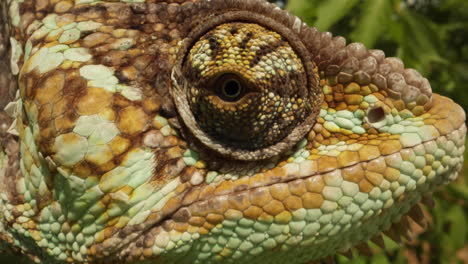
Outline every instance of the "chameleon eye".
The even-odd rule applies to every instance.
[[[278,26],[275,21],[265,18],[254,18],[235,11],[212,18],[196,27],[183,43],[180,51],[182,60],[173,69],[173,84],[171,90],[176,107],[180,114],[186,132],[194,136],[206,147],[226,157],[241,160],[256,160],[265,159],[279,154],[292,147],[303,138],[315,122],[322,100],[318,86],[318,78],[308,51],[296,34],[283,26]]]

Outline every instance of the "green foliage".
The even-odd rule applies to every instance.
[[[385,29],[385,25],[388,25],[390,21],[391,11],[391,5],[390,1],[386,0],[366,0],[364,5],[364,9],[361,17],[358,23],[353,31],[350,36],[353,40],[357,39],[361,42],[368,47],[373,47],[378,38],[383,34],[382,29]]]
[[[406,67],[415,68],[430,80],[433,91],[454,98],[464,109],[468,109],[468,91],[466,87],[468,82],[468,0],[414,0],[410,1],[394,0],[290,0],[286,8],[300,17],[308,24],[317,28],[322,31],[329,31],[336,35],[341,35],[352,41],[364,43],[368,48],[375,48],[384,50],[387,56],[398,56],[405,62]]]
[[[351,0],[290,0],[286,8],[301,18],[309,25],[317,27],[320,31],[329,31],[336,35],[344,36],[350,42],[362,42],[369,48],[383,49],[387,56],[395,56],[401,58],[407,67],[417,69],[430,81],[433,91],[450,97],[468,110],[468,0]],[[360,256],[350,261],[343,257],[338,257],[338,263],[350,263],[354,264],[373,263],[381,264],[392,263],[468,263],[468,162],[465,162],[464,167],[457,181],[435,193],[434,198],[437,205],[429,211],[433,218],[430,228],[418,236],[416,242],[406,244],[404,249],[386,239],[387,253],[372,247],[377,254],[372,257]],[[468,161],[468,154],[465,153],[465,161]]]
[[[327,29],[334,24],[344,16],[349,13],[352,9],[360,1],[356,0],[350,0],[346,1],[340,0],[330,0],[324,2],[317,7],[317,14],[319,14],[315,23],[316,26],[320,29],[326,30]],[[328,14],[326,15],[319,15],[321,14]]]

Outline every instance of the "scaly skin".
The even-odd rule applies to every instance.
[[[0,5],[1,30],[0,55],[8,60],[0,64],[1,111],[0,188],[0,249],[26,256],[36,263],[229,263],[303,263],[345,251],[384,232],[435,188],[456,178],[462,163],[466,130],[464,110],[449,99],[433,93],[427,80],[395,58],[385,58],[382,51],[365,49],[361,43],[346,44],[343,38],[319,32],[266,2],[241,0],[183,1],[5,0]]]

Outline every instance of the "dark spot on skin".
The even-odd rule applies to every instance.
[[[129,28],[135,30],[141,30],[141,29],[143,25],[141,23],[135,22],[137,23],[133,23],[132,26],[131,24]]]
[[[186,208],[182,208],[176,212],[173,216],[172,219],[176,222],[187,222],[190,218],[191,214],[189,210]]]
[[[268,44],[264,46],[261,46],[259,50],[257,50],[253,59],[250,64],[250,67],[253,67],[258,64],[260,60],[262,57],[275,51],[280,47],[283,45],[283,41],[281,40],[272,44]]]
[[[217,39],[214,37],[212,36],[208,38],[209,46],[210,44],[210,49],[214,51],[215,50],[217,49],[219,45]]]
[[[208,34],[205,36],[209,43],[210,49],[212,52],[212,57],[215,58],[220,51],[220,46],[218,42],[218,38],[210,34]]]
[[[165,42],[169,42],[173,39],[172,38],[171,36],[167,34],[163,34],[161,37],[161,39],[165,41]]]
[[[252,39],[253,35],[253,33],[252,32],[248,32],[240,45],[241,50],[242,49],[245,49],[248,42]]]
[[[133,12],[133,13],[138,14],[144,14],[146,13],[148,8],[146,4],[144,3],[133,3],[130,7]]]
[[[117,71],[115,72],[115,76],[119,81],[120,82],[126,82],[131,81],[121,72],[123,71]]]

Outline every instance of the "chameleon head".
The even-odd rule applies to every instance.
[[[466,130],[464,110],[451,100],[433,93],[428,81],[414,70],[405,68],[399,59],[385,57],[382,51],[368,50],[360,43],[346,44],[345,40],[309,27],[295,17],[262,0],[140,1],[41,1],[39,6],[26,1],[7,1],[13,14],[16,35],[12,35],[12,79],[17,68],[20,94],[15,115],[19,140],[16,146],[21,153],[0,150],[0,241],[41,263],[217,263],[304,263],[345,251],[380,234],[407,214],[418,220],[418,201],[437,186],[456,178],[462,163]],[[57,10],[58,14],[47,14],[48,10]]]

